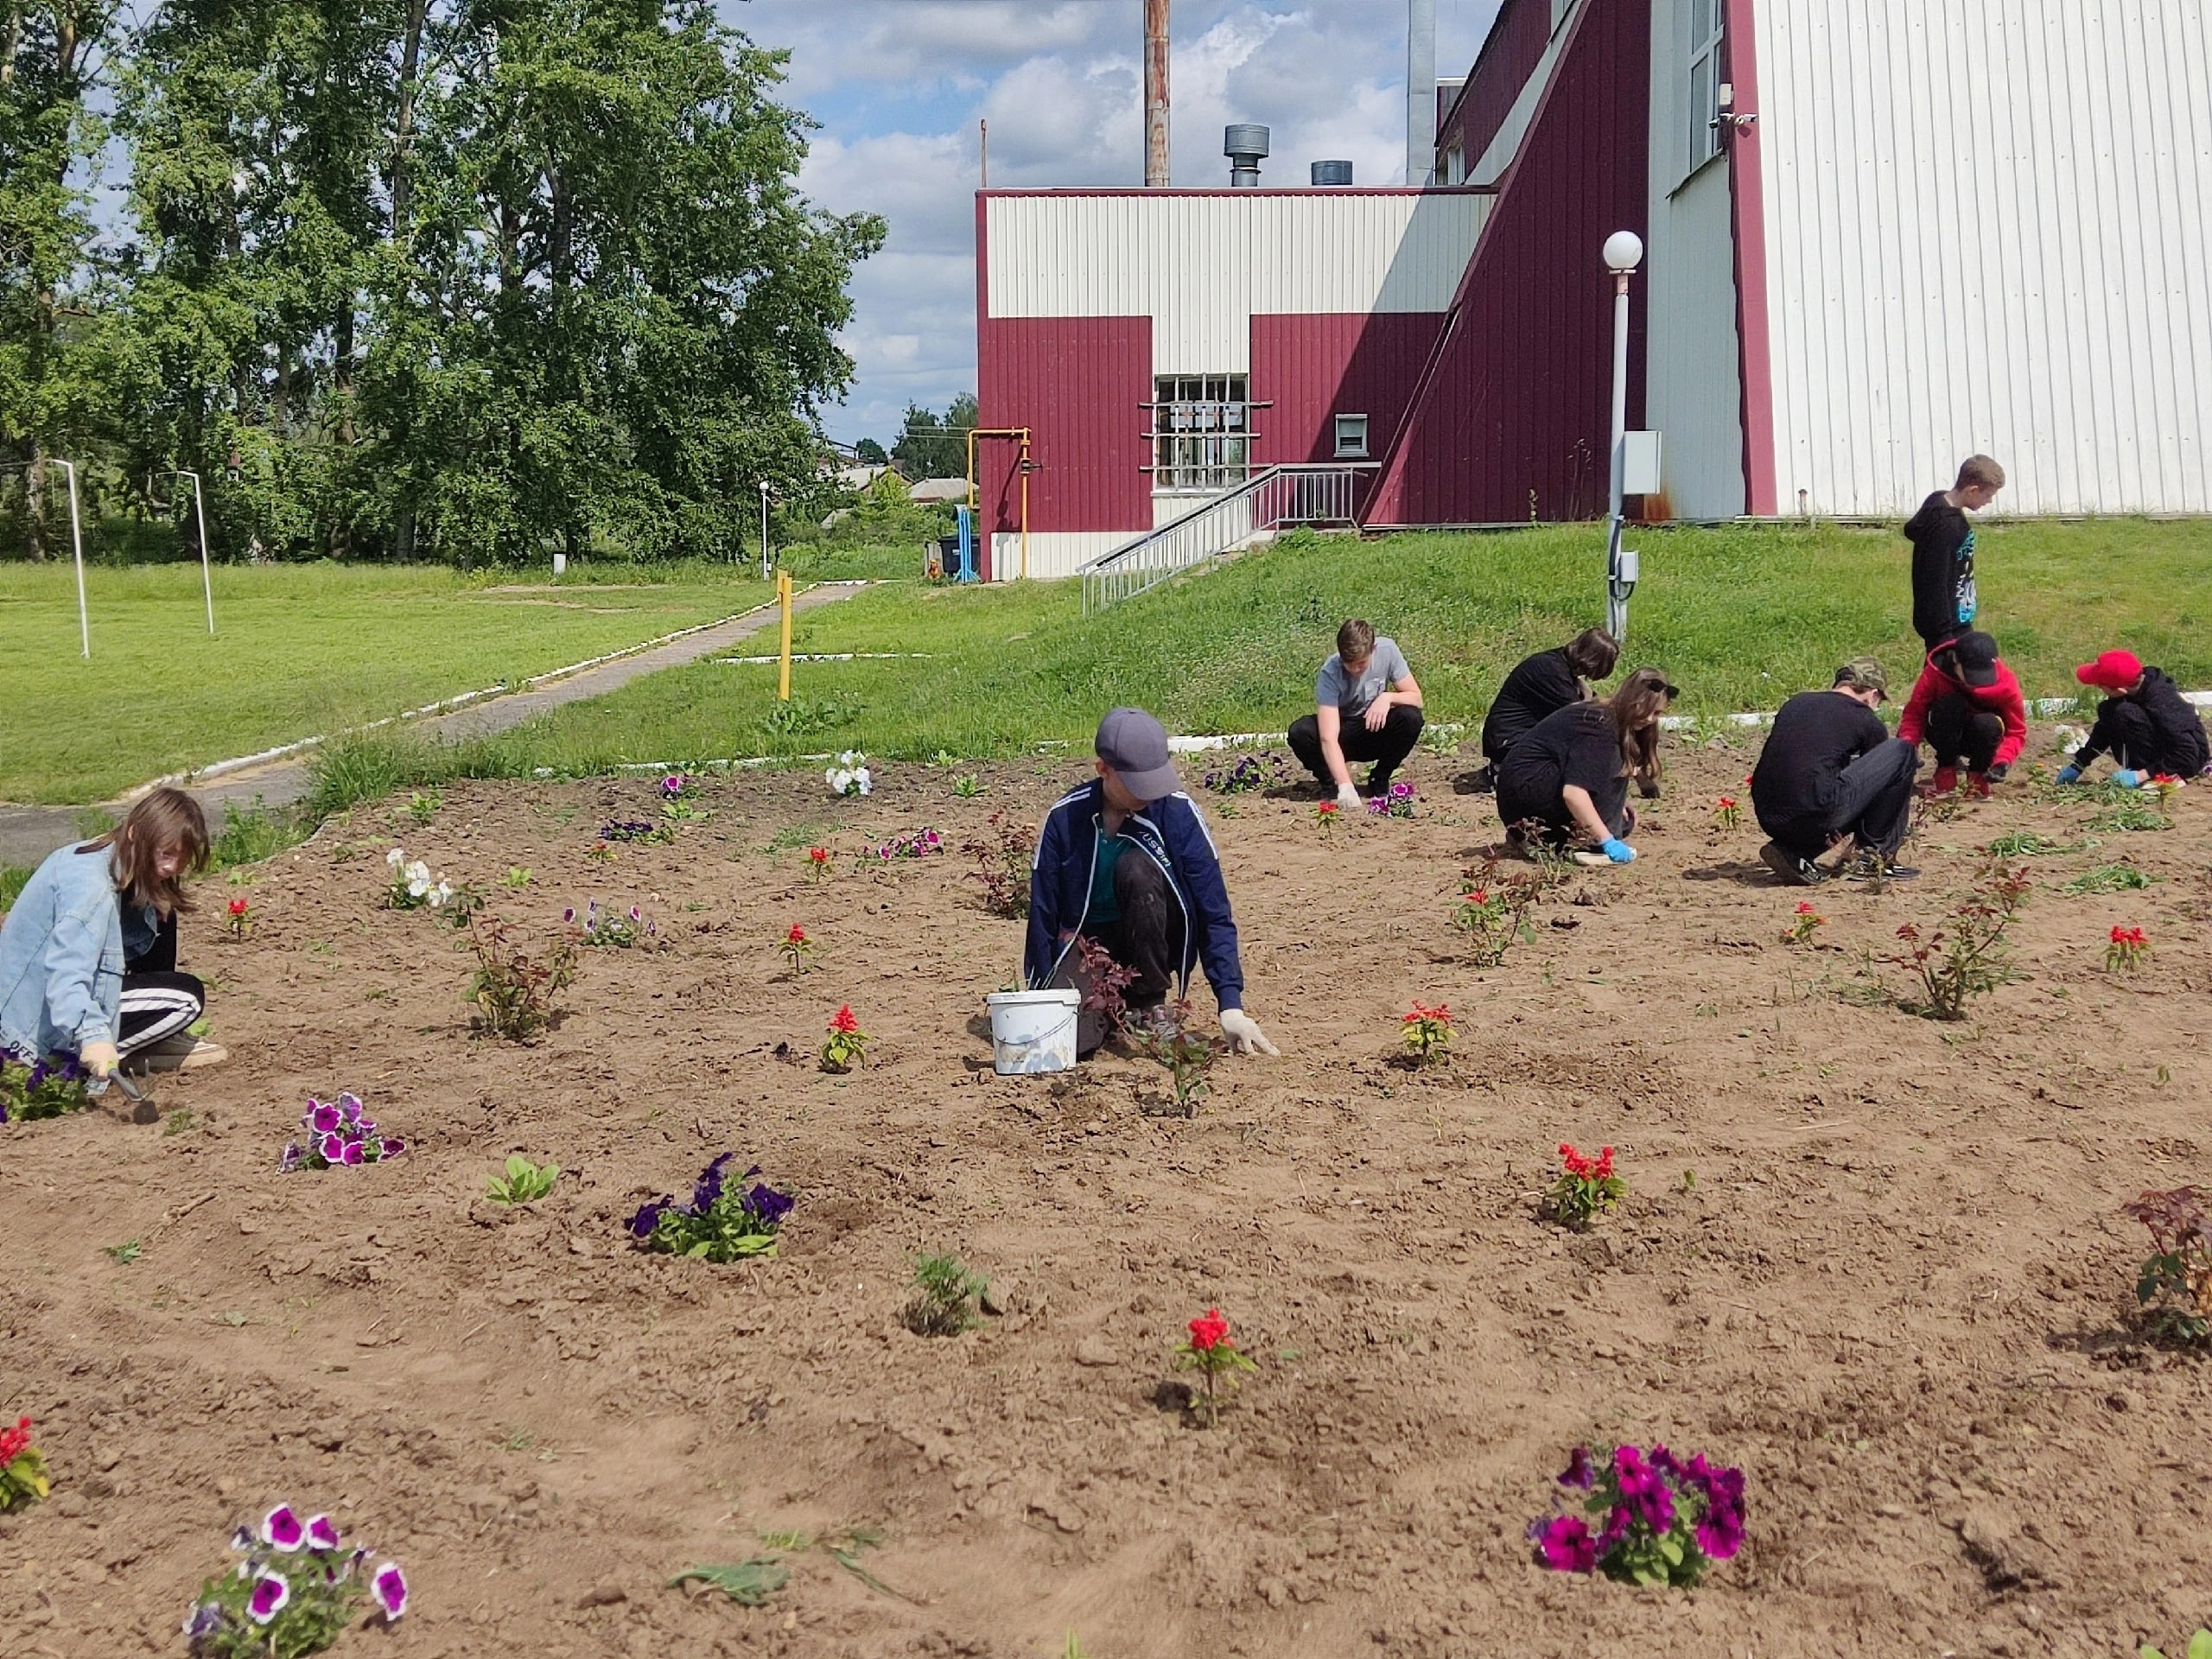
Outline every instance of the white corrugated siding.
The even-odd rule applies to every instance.
[[[2205,221],[2212,197],[2212,73],[2204,0],[1768,0],[1759,6],[1760,142],[1764,156],[1778,499],[1788,512],[1802,487],[1822,512],[1904,512],[1974,450],[1995,454],[2011,475],[2001,512],[2212,512],[2205,444],[2212,431],[2212,256]]]
[[[1072,576],[1086,563],[1137,538],[1129,531],[1033,531],[1029,538],[1028,575],[1033,580]],[[994,580],[1013,580],[1021,575],[1021,538],[1018,532],[995,532],[992,538],[992,567]]]
[[[1155,373],[1248,372],[1251,315],[1443,311],[1449,308],[1492,198],[1453,193],[1372,194],[1319,191],[1276,194],[1064,194],[993,197],[988,200],[988,294],[992,317],[1151,316]]]
[[[1644,301],[1648,302],[1646,423],[1662,433],[1662,471],[1668,502],[1676,517],[1701,519],[1737,516],[1745,510],[1739,353],[1738,350],[1732,185],[1725,156],[1688,174],[1688,85],[1675,44],[1688,37],[1686,0],[1652,0],[1655,50],[1651,104],[1651,181]]]

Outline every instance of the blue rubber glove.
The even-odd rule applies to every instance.
[[[1599,849],[1609,861],[1615,864],[1624,864],[1633,861],[1637,856],[1634,849],[1618,838],[1609,838],[1602,843]]]
[[[2056,784],[2062,786],[2069,785],[2078,782],[2082,775],[2080,767],[2069,764],[2061,768],[2055,779]]]
[[[2143,774],[2139,771],[2123,768],[2116,771],[2113,775],[2112,782],[2120,786],[2131,789],[2139,787],[2144,781]]]

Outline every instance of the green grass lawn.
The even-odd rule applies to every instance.
[[[705,662],[652,677],[607,697],[561,709],[499,740],[477,763],[501,772],[539,766],[582,773],[618,763],[817,753],[856,746],[876,756],[1004,755],[1049,740],[1086,741],[1101,710],[1122,701],[1152,707],[1174,731],[1196,734],[1279,729],[1311,707],[1313,678],[1343,617],[1361,614],[1401,642],[1427,694],[1431,721],[1478,723],[1504,671],[1521,657],[1601,620],[1601,536],[1590,528],[1474,535],[1298,538],[1084,620],[1073,582],[958,588],[882,588],[800,620],[797,651],[924,652],[922,659],[798,665],[796,725],[772,725],[774,668]],[[1637,531],[1645,579],[1632,607],[1628,663],[1660,663],[1685,689],[1688,713],[1770,709],[1795,690],[1827,683],[1838,662],[1871,652],[1889,666],[1900,702],[1922,657],[1909,625],[1908,547],[1894,531],[1732,527]],[[1985,526],[1979,563],[1984,619],[2031,696],[2077,692],[2072,665],[2122,643],[2196,689],[2212,683],[2212,524],[2108,521]]]
[[[199,567],[188,563],[88,569],[92,658],[82,659],[71,566],[0,563],[0,801],[67,804],[105,799],[156,776],[372,720],[441,698],[543,671],[750,607],[768,595],[760,582],[732,580],[716,565],[582,577],[465,578],[443,567],[285,565],[216,568],[217,637],[207,634]]]

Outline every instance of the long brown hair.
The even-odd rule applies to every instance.
[[[1603,702],[1613,717],[1624,766],[1629,776],[1642,781],[1655,781],[1661,776],[1659,715],[1665,711],[1674,693],[1664,671],[1646,666],[1631,671],[1614,695]]]
[[[211,861],[211,843],[205,815],[197,801],[180,789],[166,785],[153,790],[133,804],[118,827],[77,849],[80,855],[110,850],[111,875],[117,890],[134,907],[155,906],[164,917],[191,909],[181,884],[186,874],[204,873]],[[164,877],[157,868],[160,854],[171,850],[182,854],[176,874]]]

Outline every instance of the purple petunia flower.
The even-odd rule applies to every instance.
[[[342,1117],[336,1104],[314,1103],[306,1126],[314,1133],[325,1134],[335,1131],[340,1126]]]
[[[406,1150],[406,1141],[400,1137],[385,1137],[380,1143],[380,1159],[388,1159],[400,1155]]]
[[[675,1205],[672,1196],[664,1196],[646,1204],[635,1212],[627,1224],[630,1234],[641,1240],[649,1239],[657,1229],[661,1215]]]
[[[1595,1476],[1589,1448],[1585,1446],[1577,1446],[1572,1449],[1568,1468],[1556,1478],[1559,1484],[1588,1490],[1593,1486]]]
[[[257,1624],[267,1625],[290,1599],[290,1586],[283,1575],[272,1572],[265,1572],[253,1582],[248,1603],[249,1616]]]
[[[1561,1516],[1543,1523],[1535,1538],[1543,1563],[1554,1571],[1587,1573],[1594,1569],[1599,1556],[1599,1542],[1592,1539],[1587,1523],[1579,1516]]]
[[[690,1210],[693,1214],[703,1213],[721,1197],[724,1183],[724,1169],[737,1156],[734,1151],[719,1155],[709,1164],[696,1182]]]
[[[327,1515],[318,1515],[307,1522],[307,1539],[310,1547],[317,1550],[334,1552],[340,1546],[340,1541],[338,1530]]]
[[[225,1618],[221,1606],[218,1603],[209,1602],[197,1605],[182,1625],[182,1633],[194,1640],[216,1633],[223,1628]]]
[[[345,1143],[339,1135],[333,1133],[323,1135],[317,1147],[317,1154],[327,1165],[336,1165],[342,1161]]]
[[[340,1162],[348,1166],[359,1166],[365,1160],[365,1143],[358,1138],[346,1141],[342,1149]]]
[[[349,1092],[341,1094],[337,1103],[346,1122],[357,1122],[360,1120],[363,1110],[363,1103],[358,1096]]]
[[[235,1552],[244,1552],[253,1547],[254,1535],[250,1528],[240,1526],[234,1530],[230,1541],[230,1548]]]
[[[396,1620],[404,1615],[408,1599],[408,1588],[403,1573],[397,1563],[387,1563],[376,1573],[372,1580],[372,1594],[383,1611],[388,1622]]]
[[[1617,1448],[1614,1459],[1616,1480],[1623,1504],[1635,1519],[1643,1521],[1655,1534],[1664,1534],[1671,1529],[1674,1520],[1673,1493],[1662,1472],[1647,1462],[1637,1447],[1624,1445]]]
[[[291,1173],[299,1167],[303,1160],[303,1154],[296,1143],[288,1143],[280,1156],[279,1173]]]
[[[278,1505],[265,1516],[260,1529],[260,1538],[266,1543],[278,1550],[289,1553],[298,1549],[305,1539],[305,1529],[289,1505]]]
[[[575,917],[575,912],[573,906],[564,907],[562,919],[564,925],[573,924]]]
[[[764,1226],[772,1230],[777,1228],[795,1205],[795,1201],[791,1196],[767,1186],[765,1183],[758,1183],[751,1189],[747,1199],[747,1207]]]

